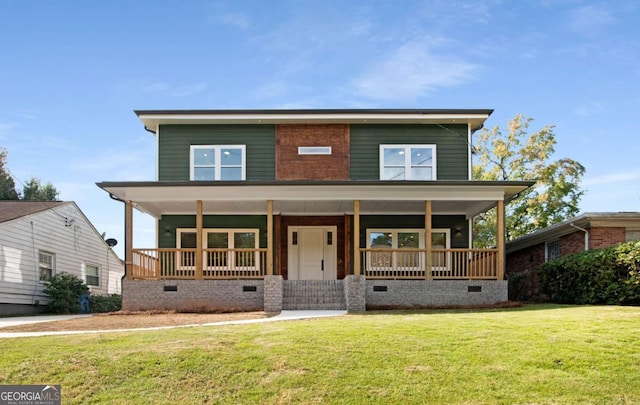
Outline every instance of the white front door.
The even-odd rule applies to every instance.
[[[288,278],[291,280],[335,280],[337,277],[336,258],[337,251],[335,247],[336,239],[336,227],[289,227],[288,258]]]

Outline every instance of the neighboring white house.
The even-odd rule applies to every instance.
[[[45,281],[53,275],[64,272],[76,275],[88,285],[92,295],[119,294],[121,291],[121,278],[124,273],[123,263],[74,202],[40,201],[0,201],[0,315],[33,313],[42,311],[47,303],[47,298],[43,291]]]

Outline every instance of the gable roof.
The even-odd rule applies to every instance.
[[[588,212],[580,215],[552,225],[543,229],[538,230],[508,242],[506,245],[506,253],[511,253],[522,249],[558,238],[577,231],[577,227],[581,228],[604,227],[624,227],[628,229],[636,229],[640,230],[640,212]]]
[[[473,131],[481,127],[494,110],[488,109],[281,109],[248,109],[246,110],[135,110],[134,112],[150,132],[157,133],[159,125],[172,124],[394,124],[468,124]]]
[[[0,201],[0,223],[23,217],[29,215],[64,205],[69,204],[69,202],[59,201],[32,201],[10,200]]]

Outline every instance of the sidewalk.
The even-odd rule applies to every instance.
[[[71,319],[87,317],[91,317],[91,314],[84,314],[80,315],[36,315],[28,316],[8,317],[4,317],[0,318],[0,328],[5,327],[15,326],[29,324],[46,322],[67,320]]]
[[[36,337],[41,336],[83,334],[93,334],[115,332],[129,332],[140,331],[161,330],[190,327],[213,326],[258,323],[326,317],[347,315],[347,311],[303,310],[305,311],[286,310],[275,316],[265,318],[218,322],[202,324],[197,324],[143,328],[104,330],[76,331],[54,331],[32,332],[0,332],[0,338]],[[17,325],[41,322],[47,322],[93,316],[92,315],[60,315],[4,318],[0,318],[0,327],[12,326]]]

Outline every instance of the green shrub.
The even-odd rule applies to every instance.
[[[540,286],[551,302],[570,304],[603,304],[636,305],[640,304],[640,242],[629,242],[602,249],[583,252],[562,257],[556,260],[543,264],[540,271]]]
[[[49,297],[48,311],[52,313],[80,313],[80,299],[81,295],[87,293],[89,289],[78,276],[63,272],[52,276],[45,284],[44,293]]]
[[[92,295],[90,298],[89,311],[92,313],[98,313],[115,312],[120,310],[122,305],[122,300],[121,295],[115,294],[110,295]]]

